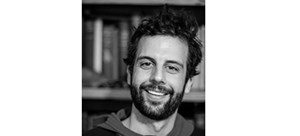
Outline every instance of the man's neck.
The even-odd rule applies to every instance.
[[[143,115],[136,109],[134,105],[132,107],[130,116],[126,119],[122,121],[123,125],[129,129],[139,134],[144,135],[148,135],[165,136],[172,130],[174,126],[177,113],[177,109],[171,116],[164,120],[158,121],[153,120],[148,118]]]

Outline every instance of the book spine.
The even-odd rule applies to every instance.
[[[112,55],[112,67],[111,65],[112,71],[112,80],[115,81],[119,80],[119,70],[120,66],[119,61],[120,54],[119,53],[119,40],[120,42],[119,35],[119,29],[115,26],[113,26],[112,33],[112,39],[111,37],[112,43],[111,41],[112,45],[111,49]]]
[[[113,27],[110,25],[108,25],[104,24],[103,29],[103,55],[102,53],[103,61],[103,76],[108,79],[111,79],[112,73],[112,42],[111,38],[112,40],[112,35]]]
[[[142,19],[141,15],[138,13],[134,13],[131,17],[131,23],[133,27],[137,28],[140,23]]]
[[[200,41],[203,46],[203,48],[201,48],[202,55],[202,59],[200,63],[196,68],[198,72],[199,70],[200,72],[200,74],[196,76],[193,77],[193,84],[192,89],[195,90],[204,90],[205,88],[205,58],[204,60],[205,56],[204,41],[205,40],[204,36],[205,32],[204,30],[204,26],[200,26],[198,31],[197,36],[200,40]]]
[[[129,24],[127,20],[124,20],[120,21],[120,51],[119,49],[120,53],[120,57],[119,62],[120,66],[119,73],[120,74],[119,79],[122,81],[126,81],[126,67],[127,67],[123,60],[124,59],[127,57],[127,51],[129,40]]]
[[[200,88],[201,90],[205,90],[205,27],[203,24],[200,28],[200,39],[203,46],[202,50],[201,48],[202,54],[202,60],[200,64]]]
[[[93,52],[94,36],[94,20],[84,20],[83,25],[84,28],[83,29],[84,36],[83,39],[83,54],[85,57],[85,59],[83,61],[83,65],[88,68],[92,70],[93,68]]]
[[[88,132],[88,113],[86,112],[82,112],[82,133],[86,132],[87,130]]]
[[[93,68],[96,73],[101,74],[102,70],[102,53],[103,37],[103,20],[101,18],[97,18],[94,24],[95,29],[94,30],[94,42],[93,46],[94,45],[93,56],[94,60],[93,58]]]

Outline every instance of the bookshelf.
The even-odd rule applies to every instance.
[[[82,77],[83,84],[82,91],[82,116],[83,120],[82,131],[84,132],[90,129],[90,122],[94,116],[107,113],[113,112],[120,108],[131,104],[131,98],[126,81],[126,67],[121,58],[124,58],[127,53],[127,44],[131,34],[132,34],[132,26],[136,27],[143,18],[152,15],[160,10],[165,3],[168,3],[169,7],[176,9],[184,9],[193,13],[198,21],[200,31],[199,32],[199,37],[204,43],[205,25],[205,0],[82,0],[82,66],[83,70]],[[189,94],[185,94],[181,108],[179,110],[182,115],[196,122],[199,119],[195,119],[196,114],[201,115],[201,120],[205,109],[205,94],[204,77],[205,63],[203,58],[203,64],[198,66],[202,74],[194,78],[194,86]]]
[[[83,42],[82,50],[83,57],[82,66],[89,71],[89,74],[83,75],[84,85],[86,87],[107,87],[116,88],[113,86],[102,85],[109,81],[114,82],[119,82],[119,84],[126,84],[126,66],[121,58],[126,58],[128,42],[132,33],[132,26],[136,27],[143,18],[152,15],[154,11],[156,13],[163,7],[160,5],[138,5],[138,3],[135,5],[107,4],[107,1],[102,2],[101,0],[96,4],[86,3],[83,0],[83,10],[82,14],[83,18]],[[180,4],[170,5],[173,9],[179,9],[183,8],[189,11],[192,11],[197,19],[199,26],[199,37],[204,44],[205,24],[205,7],[202,5],[186,6],[185,4],[181,4],[185,6],[179,6]],[[197,67],[201,70],[200,76],[194,77],[194,86],[200,90],[205,90],[204,83],[205,70],[204,63],[202,63]]]
[[[171,5],[187,6],[187,5],[191,6],[200,5],[204,6],[205,4],[205,0],[82,0],[83,4],[109,4],[122,5],[126,4],[137,5],[161,5],[167,3]]]

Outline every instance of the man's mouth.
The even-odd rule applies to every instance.
[[[159,96],[163,96],[168,94],[169,93],[165,93],[151,90],[146,90],[148,93],[154,95]]]
[[[154,85],[150,84],[151,85],[143,85],[139,88],[145,91],[146,93],[147,91],[148,96],[151,98],[156,99],[160,99],[164,98],[169,95],[172,95],[172,90],[170,90],[163,86],[158,85]]]

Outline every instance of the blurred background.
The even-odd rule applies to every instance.
[[[100,115],[118,111],[120,109],[131,105],[130,91],[126,82],[126,66],[122,59],[126,57],[127,52],[128,42],[133,30],[132,28],[137,26],[143,18],[150,16],[159,12],[166,2],[172,9],[183,9],[192,13],[196,18],[198,22],[199,28],[198,36],[204,46],[205,47],[205,0],[82,0],[82,86],[82,131],[84,132],[95,127],[94,119]],[[194,77],[192,91],[188,94],[186,94],[178,112],[190,121],[194,123],[197,129],[205,130],[205,49],[206,48],[202,48],[203,56],[204,56],[201,64],[197,67],[200,71],[199,75]]]

